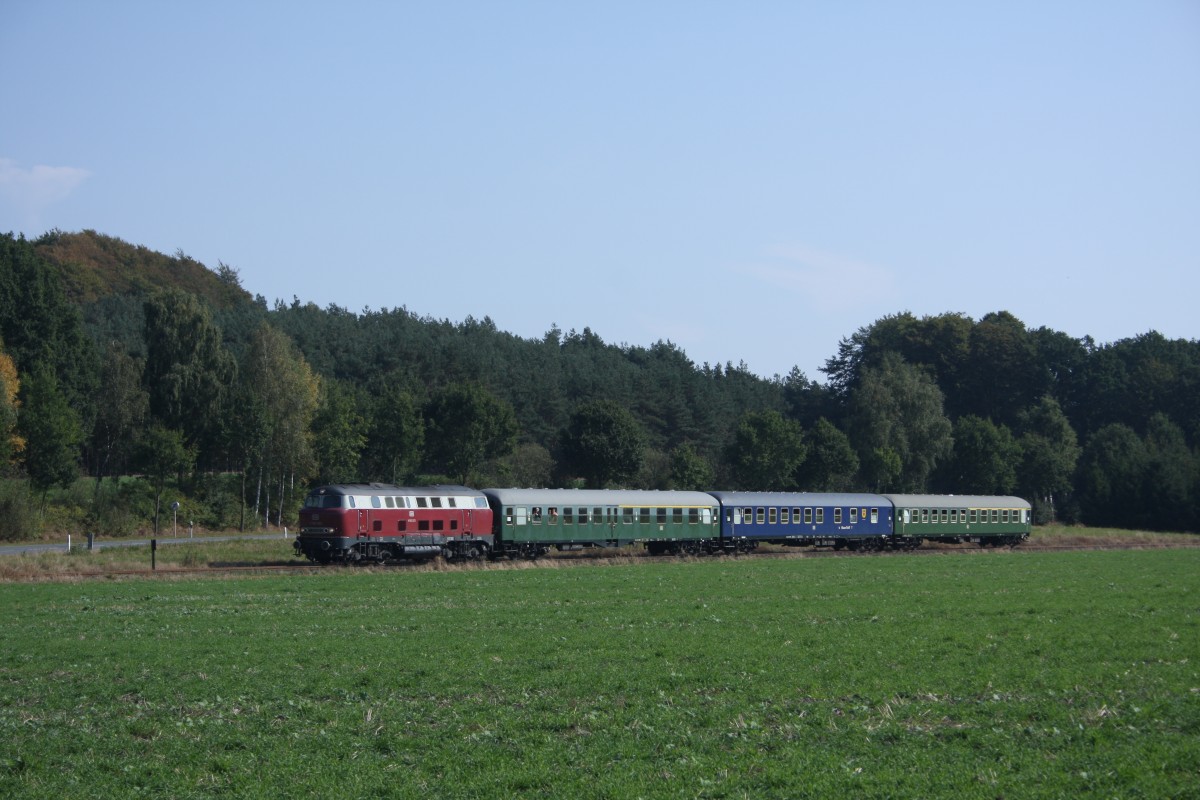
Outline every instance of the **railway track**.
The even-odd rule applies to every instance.
[[[804,559],[837,558],[888,558],[918,556],[982,556],[1004,554],[1069,552],[1200,549],[1200,540],[1167,544],[1149,543],[1108,543],[1057,545],[1041,545],[992,548],[937,546],[910,550],[861,552],[805,549],[760,551],[753,554],[721,556],[652,556],[644,552],[615,553],[610,551],[557,553],[532,561],[509,561],[454,563],[420,561],[359,565],[320,565],[299,561],[287,564],[216,564],[197,567],[165,567],[157,569],[123,569],[45,573],[12,580],[73,580],[93,578],[193,576],[200,575],[269,573],[322,574],[332,570],[347,572],[420,569],[425,570],[501,570],[521,566],[564,564],[658,562],[685,561],[705,561],[722,558],[732,560],[765,558]]]

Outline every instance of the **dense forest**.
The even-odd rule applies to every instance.
[[[210,529],[292,524],[307,487],[330,481],[461,482],[475,485],[876,491],[1017,494],[1034,503],[1036,520],[1181,531],[1200,531],[1200,341],[1167,339],[1153,331],[1107,345],[1045,328],[1030,329],[1005,310],[975,319],[953,312],[924,317],[897,312],[848,334],[823,368],[823,383],[794,368],[788,376],[757,377],[742,364],[696,365],[672,342],[616,347],[591,330],[550,330],[535,340],[499,331],[490,319],[438,320],[402,308],[356,311],[300,301],[269,303],[242,290],[237,270],[222,263],[212,270],[179,252],[170,257],[93,232],[50,232],[33,241],[7,233],[0,241],[0,539],[71,530],[116,535],[159,526],[170,502],[180,502],[179,518]]]

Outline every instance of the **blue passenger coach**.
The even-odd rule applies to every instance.
[[[710,493],[719,501],[721,508],[721,534],[723,539],[754,544],[765,542],[794,546],[824,546],[839,549],[881,549],[886,546],[892,533],[894,508],[892,502],[882,495],[839,493],[776,493],[715,491]]]

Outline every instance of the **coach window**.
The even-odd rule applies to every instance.
[[[579,524],[587,524],[589,520],[587,507],[580,507],[578,511],[578,520]]]
[[[841,524],[842,520],[842,510],[840,507],[833,510],[833,520],[834,524]]]
[[[558,524],[558,507],[549,507],[547,510],[548,516],[548,520],[549,524]]]
[[[601,523],[605,518],[604,513],[604,509],[600,507],[593,507],[592,512],[592,518],[593,522],[597,523]]]
[[[688,509],[688,524],[698,524],[700,520],[700,516],[699,509],[693,508]]]
[[[872,524],[877,524],[879,520],[879,512],[878,508],[870,508],[870,520]]]
[[[523,526],[527,524],[528,520],[528,509],[525,507],[518,507],[515,509],[516,515],[516,524],[519,526]]]
[[[684,515],[684,510],[681,508],[673,508],[672,511],[672,523],[678,525],[683,523]]]
[[[655,511],[655,520],[658,525],[666,524],[668,511],[664,508],[658,507]]]
[[[1009,511],[1006,509],[1001,512],[1001,523],[1009,523]]]
[[[959,522],[958,511],[957,509],[951,509],[951,516],[950,521],[952,524],[956,524]]]
[[[977,519],[977,511],[974,509],[968,509],[968,524],[972,524],[976,523]]]
[[[505,523],[510,526],[514,523],[513,507],[505,507],[504,511],[505,517]]]
[[[812,524],[813,520],[813,508],[805,508],[803,511],[803,520],[804,524]]]
[[[755,515],[756,524],[764,524],[765,520],[765,507],[758,507],[756,510],[756,517]]]
[[[774,506],[769,509],[768,523],[773,525],[778,523],[778,511]]]
[[[532,524],[541,524],[542,520],[542,507],[533,507],[531,511],[531,516]]]
[[[564,507],[563,512],[563,518],[564,524],[574,524],[574,511],[573,507]]]
[[[851,524],[857,523],[859,515],[858,512],[858,508],[851,507],[849,511],[850,511],[849,520]]]
[[[994,524],[999,522],[999,509],[991,509],[991,522]]]
[[[824,508],[816,508],[815,511],[815,522],[818,526],[824,523]]]
[[[648,507],[643,507],[638,509],[638,520],[640,524],[650,524],[651,520],[651,509]]]
[[[780,524],[787,525],[790,521],[789,512],[789,508],[781,508],[780,511]]]
[[[910,520],[910,509],[902,509],[901,513],[901,517],[904,524],[909,524]]]
[[[802,510],[799,508],[792,508],[792,522],[797,525],[801,524],[802,520]]]

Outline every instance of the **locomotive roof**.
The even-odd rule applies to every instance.
[[[315,488],[308,494],[318,494],[368,496],[374,495],[385,496],[481,496],[481,491],[464,486],[456,485],[439,485],[410,487],[379,483],[347,484],[328,485]]]
[[[771,505],[780,506],[827,506],[831,507],[874,506],[890,506],[891,502],[883,495],[855,493],[785,492],[716,491],[710,493],[724,505],[733,506]]]
[[[686,491],[561,489],[499,489],[491,488],[482,490],[484,494],[503,504],[527,505],[628,506],[648,507],[653,506],[715,506],[714,497],[702,492]]]
[[[885,497],[900,508],[908,507],[969,508],[1030,509],[1030,503],[1021,498],[1009,496],[947,495],[904,494],[886,494]]]

